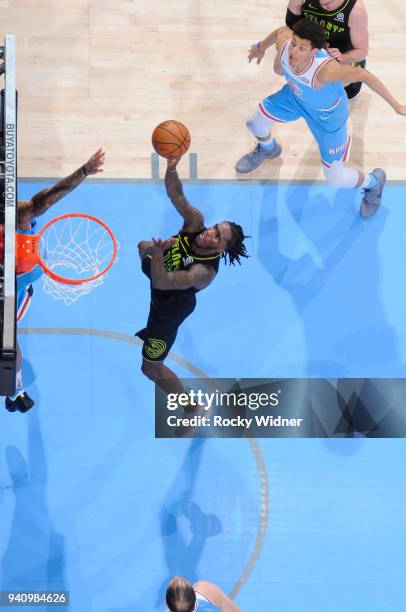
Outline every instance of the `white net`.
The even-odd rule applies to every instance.
[[[46,274],[43,275],[43,287],[45,292],[49,294],[55,299],[62,300],[68,305],[90,292],[104,281],[104,273],[114,259],[115,255],[115,242],[107,229],[95,219],[85,216],[71,216],[67,215],[56,220],[46,228],[40,239],[38,247],[41,261],[54,273],[63,278],[65,282],[55,280]],[[78,282],[73,284],[69,283],[69,279]],[[99,274],[97,278],[86,280]]]

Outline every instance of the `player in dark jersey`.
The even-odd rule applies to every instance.
[[[366,64],[365,60],[368,52],[368,18],[366,8],[363,0],[289,0],[286,16],[286,25],[291,28],[301,18],[318,22],[324,29],[328,45],[327,52],[339,62],[364,68]],[[349,100],[355,98],[359,93],[362,83],[357,81],[345,87]]]
[[[240,257],[247,257],[242,227],[232,222],[224,221],[208,228],[205,227],[202,213],[190,205],[183,193],[182,184],[178,176],[176,167],[179,159],[170,159],[164,180],[167,194],[184,221],[181,231],[175,236],[167,240],[141,241],[138,246],[143,271],[151,281],[151,302],[147,326],[135,334],[144,341],[142,371],[147,377],[156,382],[167,392],[180,393],[184,390],[177,376],[163,363],[175,340],[179,326],[193,311],[196,305],[196,293],[209,285],[216,276],[221,258],[233,265],[236,260],[240,264]]]

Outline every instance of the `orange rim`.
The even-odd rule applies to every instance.
[[[102,221],[94,216],[83,213],[68,213],[57,217],[48,222],[42,229],[38,235],[30,236],[31,239],[34,238],[35,250],[34,256],[38,259],[38,263],[45,273],[52,279],[64,284],[78,285],[95,280],[106,273],[111,267],[116,259],[117,251],[117,243],[114,235],[110,228]],[[105,267],[101,271],[94,275],[83,279],[70,279],[57,274],[47,266],[46,262],[41,259],[38,246],[40,240],[47,229],[58,221],[64,219],[68,219],[71,218],[85,218],[93,221],[103,227],[109,235],[113,243],[113,253],[111,259]],[[19,258],[25,260],[24,252],[19,252]],[[27,234],[22,236],[27,239]]]

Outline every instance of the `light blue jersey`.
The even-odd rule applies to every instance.
[[[208,598],[200,592],[199,591],[195,590],[196,596],[196,603],[195,610],[198,612],[219,612],[219,608],[215,606],[212,602],[210,602]]]
[[[336,160],[346,161],[349,157],[350,143],[346,127],[348,115],[348,100],[342,81],[336,81],[319,88],[315,87],[318,71],[329,62],[334,61],[324,49],[318,50],[313,56],[308,66],[301,72],[295,72],[289,62],[289,47],[291,40],[287,40],[280,53],[280,62],[287,84],[279,91],[263,100],[259,106],[262,113],[268,118],[278,122],[288,122],[304,118],[319,146],[322,161],[324,165],[329,166]]]
[[[289,62],[289,39],[285,44],[280,55],[280,63],[289,87],[295,96],[298,103],[306,114],[329,131],[333,131],[347,120],[348,114],[348,100],[342,81],[325,84],[322,88],[316,88],[315,83],[317,79],[317,75],[321,68],[331,61],[336,61],[323,49],[317,51],[313,56],[307,68],[299,73],[294,71]]]
[[[209,603],[204,601],[199,600],[196,602],[196,606],[195,610],[201,612],[219,612],[219,608],[218,608],[213,605]]]

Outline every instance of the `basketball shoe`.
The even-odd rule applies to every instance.
[[[34,405],[34,401],[30,398],[25,390],[21,390],[14,398],[6,397],[5,400],[5,408],[10,412],[14,412],[18,410],[19,412],[24,413],[31,409]]]
[[[240,173],[247,173],[254,170],[261,165],[262,162],[267,159],[274,159],[278,157],[282,152],[282,148],[276,140],[274,146],[269,152],[265,149],[258,143],[254,150],[242,157],[237,163],[235,167],[236,171]]]
[[[382,195],[386,179],[386,174],[384,170],[380,168],[376,168],[371,172],[377,180],[377,184],[370,189],[364,189],[364,193],[360,209],[360,216],[364,218],[368,218],[375,214],[381,205]]]

